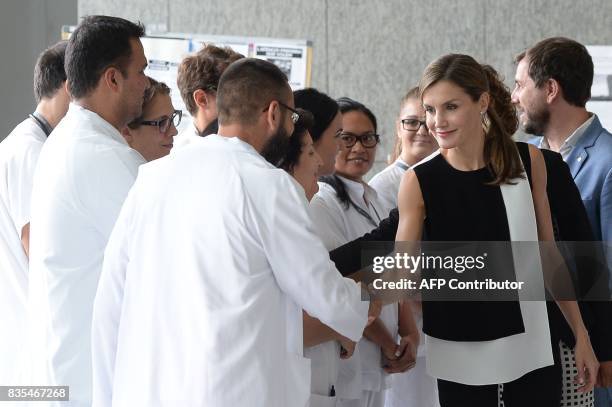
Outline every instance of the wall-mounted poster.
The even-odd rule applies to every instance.
[[[589,111],[597,114],[603,126],[609,130],[612,130],[612,46],[606,46],[598,45],[596,46],[587,46],[587,49],[593,60],[594,66],[594,73],[593,84],[591,90],[591,99],[586,106]]]
[[[179,127],[179,131],[188,126],[191,121],[191,117],[184,104],[176,82],[178,67],[183,58],[191,53],[197,52],[205,44],[211,43],[218,46],[227,46],[244,56],[265,59],[275,64],[287,75],[290,85],[293,90],[309,87],[311,82],[312,50],[312,42],[305,40],[228,36],[220,36],[190,33],[168,33],[164,34],[147,35],[141,39],[148,64],[145,73],[156,80],[164,82],[171,90],[171,97],[174,107],[183,111],[183,119]],[[67,39],[77,26],[62,26],[62,38]]]
[[[284,72],[289,80],[290,85],[294,90],[303,88],[308,86],[310,82],[310,61],[311,57],[310,53],[311,47],[304,45],[300,46],[275,43],[254,42],[254,52],[253,57],[266,60],[275,64]]]

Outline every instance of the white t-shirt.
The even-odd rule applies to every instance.
[[[135,178],[140,164],[144,163],[142,156],[129,147],[119,131],[95,113],[75,104],[70,104],[68,112],[44,144],[35,174],[32,195],[30,256],[29,303],[31,321],[34,358],[32,371],[34,383],[70,386],[71,406],[89,406],[91,402],[91,326],[92,308],[102,264],[104,249],[120,209]]]

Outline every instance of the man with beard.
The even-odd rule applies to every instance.
[[[233,62],[245,57],[228,47],[221,48],[211,44],[207,44],[198,52],[183,59],[178,69],[177,84],[186,107],[193,120],[190,126],[181,131],[175,138],[175,145],[173,151],[201,137],[217,133],[218,128],[216,94],[220,77],[224,70]]]
[[[144,34],[144,27],[120,18],[101,16],[91,16],[83,19],[70,38],[65,53],[65,64],[68,86],[72,99],[66,115],[49,136],[41,151],[34,177],[32,194],[29,287],[33,348],[33,383],[43,385],[68,385],[70,392],[70,406],[91,406],[91,329],[92,307],[102,266],[103,252],[119,211],[144,159],[128,146],[119,130],[141,114],[144,94],[150,83],[144,73],[147,62],[140,39]]]
[[[520,115],[519,120],[525,131],[539,137],[535,142],[542,148],[558,152],[567,164],[584,203],[595,241],[603,241],[610,264],[612,233],[612,134],[603,128],[597,116],[587,111],[585,105],[589,98],[593,77],[593,62],[585,47],[576,41],[558,37],[543,40],[517,56],[516,83],[512,96]],[[595,390],[596,406],[610,406],[612,402],[612,360],[610,336],[603,340],[590,332],[601,364],[599,372],[598,386]],[[608,313],[597,313],[601,317],[595,323],[605,328],[601,332],[609,331],[612,316]],[[563,195],[550,198],[564,200]],[[608,284],[612,285],[608,275]],[[589,402],[584,397],[584,404]]]
[[[380,309],[379,304],[362,302],[358,284],[342,277],[334,268],[308,217],[304,192],[286,172],[271,165],[261,155],[263,151],[281,153],[298,117],[287,78],[276,66],[266,61],[248,58],[232,63],[221,76],[217,97],[219,132],[167,156],[142,166],[120,214],[108,244],[94,308],[93,331],[94,407],[147,405],[156,406],[307,406],[310,394],[310,366],[303,356],[302,309],[355,342],[360,338],[367,321],[372,321]]]

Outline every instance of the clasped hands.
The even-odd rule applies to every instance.
[[[416,351],[418,346],[410,336],[405,336],[401,338],[399,345],[388,347],[380,347],[384,358],[384,363],[383,367],[385,371],[390,374],[404,372],[414,367],[416,363]]]

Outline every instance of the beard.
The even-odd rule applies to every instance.
[[[524,131],[528,134],[539,135],[543,135],[549,123],[550,119],[550,113],[547,109],[543,108],[542,109],[536,110],[530,113],[525,112],[527,119],[524,125]]]
[[[286,156],[289,145],[290,138],[288,133],[284,127],[280,126],[276,133],[266,141],[260,154],[269,162],[278,168]]]
[[[218,119],[214,119],[211,123],[209,123],[205,129],[201,132],[200,131],[199,136],[204,137],[205,137],[212,134],[216,134],[218,131]]]

